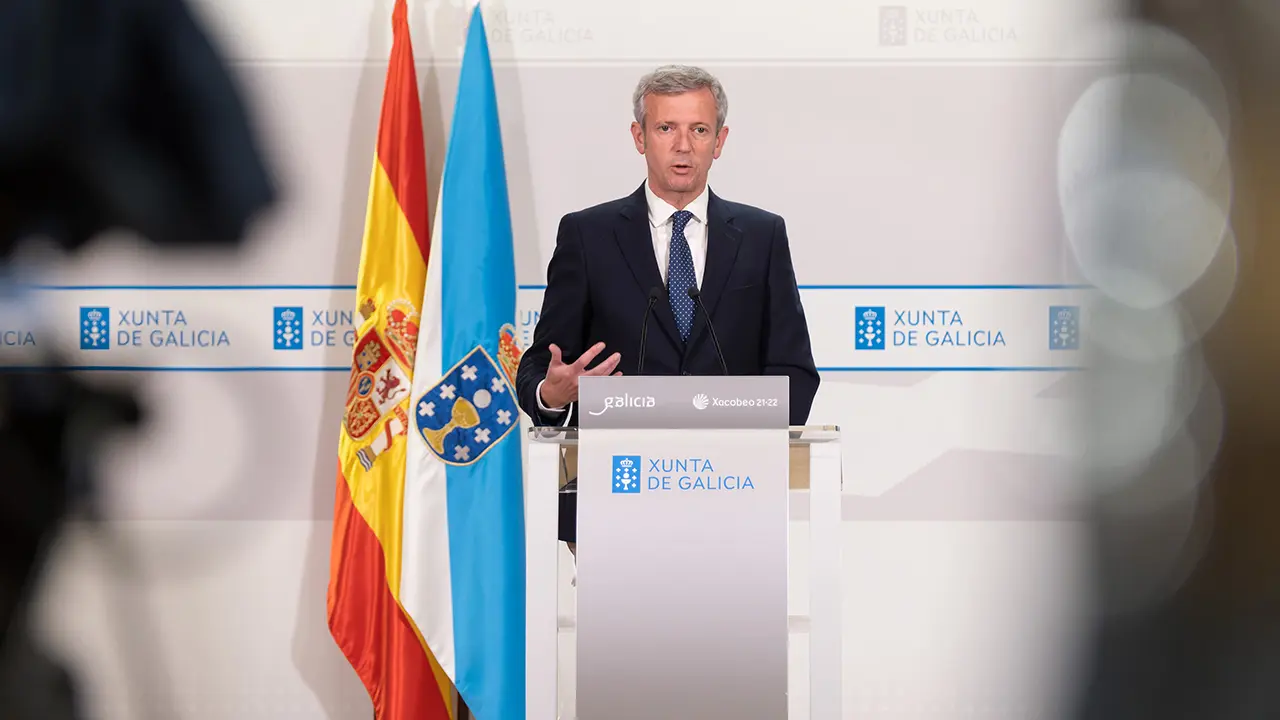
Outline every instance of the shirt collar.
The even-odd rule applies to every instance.
[[[647,179],[644,186],[648,208],[649,221],[653,227],[658,227],[668,222],[676,211],[674,207],[656,195],[652,190]],[[694,219],[705,225],[707,221],[707,213],[709,194],[709,184],[685,209],[693,214]]]

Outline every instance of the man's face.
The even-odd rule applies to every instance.
[[[692,193],[696,195],[705,185],[712,162],[719,157],[728,132],[727,126],[716,130],[717,113],[714,97],[709,89],[704,89],[673,95],[648,95],[645,99],[645,127],[632,122],[632,134],[638,151],[645,156],[651,185],[658,194]]]

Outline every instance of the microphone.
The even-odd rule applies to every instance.
[[[700,290],[695,286],[690,286],[687,292],[688,296],[694,301],[696,306],[701,308],[707,323],[709,332],[719,361],[724,375],[729,375],[725,358],[712,325],[710,316],[702,301]]]
[[[642,374],[647,341],[647,326],[653,306],[663,296],[663,288],[655,286],[649,292],[648,302],[642,323],[639,346],[637,369],[636,374]]]

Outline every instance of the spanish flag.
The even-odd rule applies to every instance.
[[[445,720],[453,716],[453,687],[400,602],[403,561],[404,489],[411,396],[425,281],[430,253],[425,156],[421,113],[405,0],[396,0],[392,15],[393,38],[370,185],[365,228],[357,282],[357,308],[361,315],[339,440],[339,461],[328,595],[328,624],[334,639],[367,688],[378,720]]]

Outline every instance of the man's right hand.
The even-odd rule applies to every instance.
[[[619,352],[614,354],[590,370],[585,369],[605,348],[604,343],[597,343],[585,352],[572,364],[563,363],[561,352],[557,345],[552,343],[549,347],[551,358],[545,378],[541,386],[541,400],[547,408],[561,408],[578,399],[579,381],[580,376],[597,376],[622,375],[621,371],[614,372],[621,359]]]

